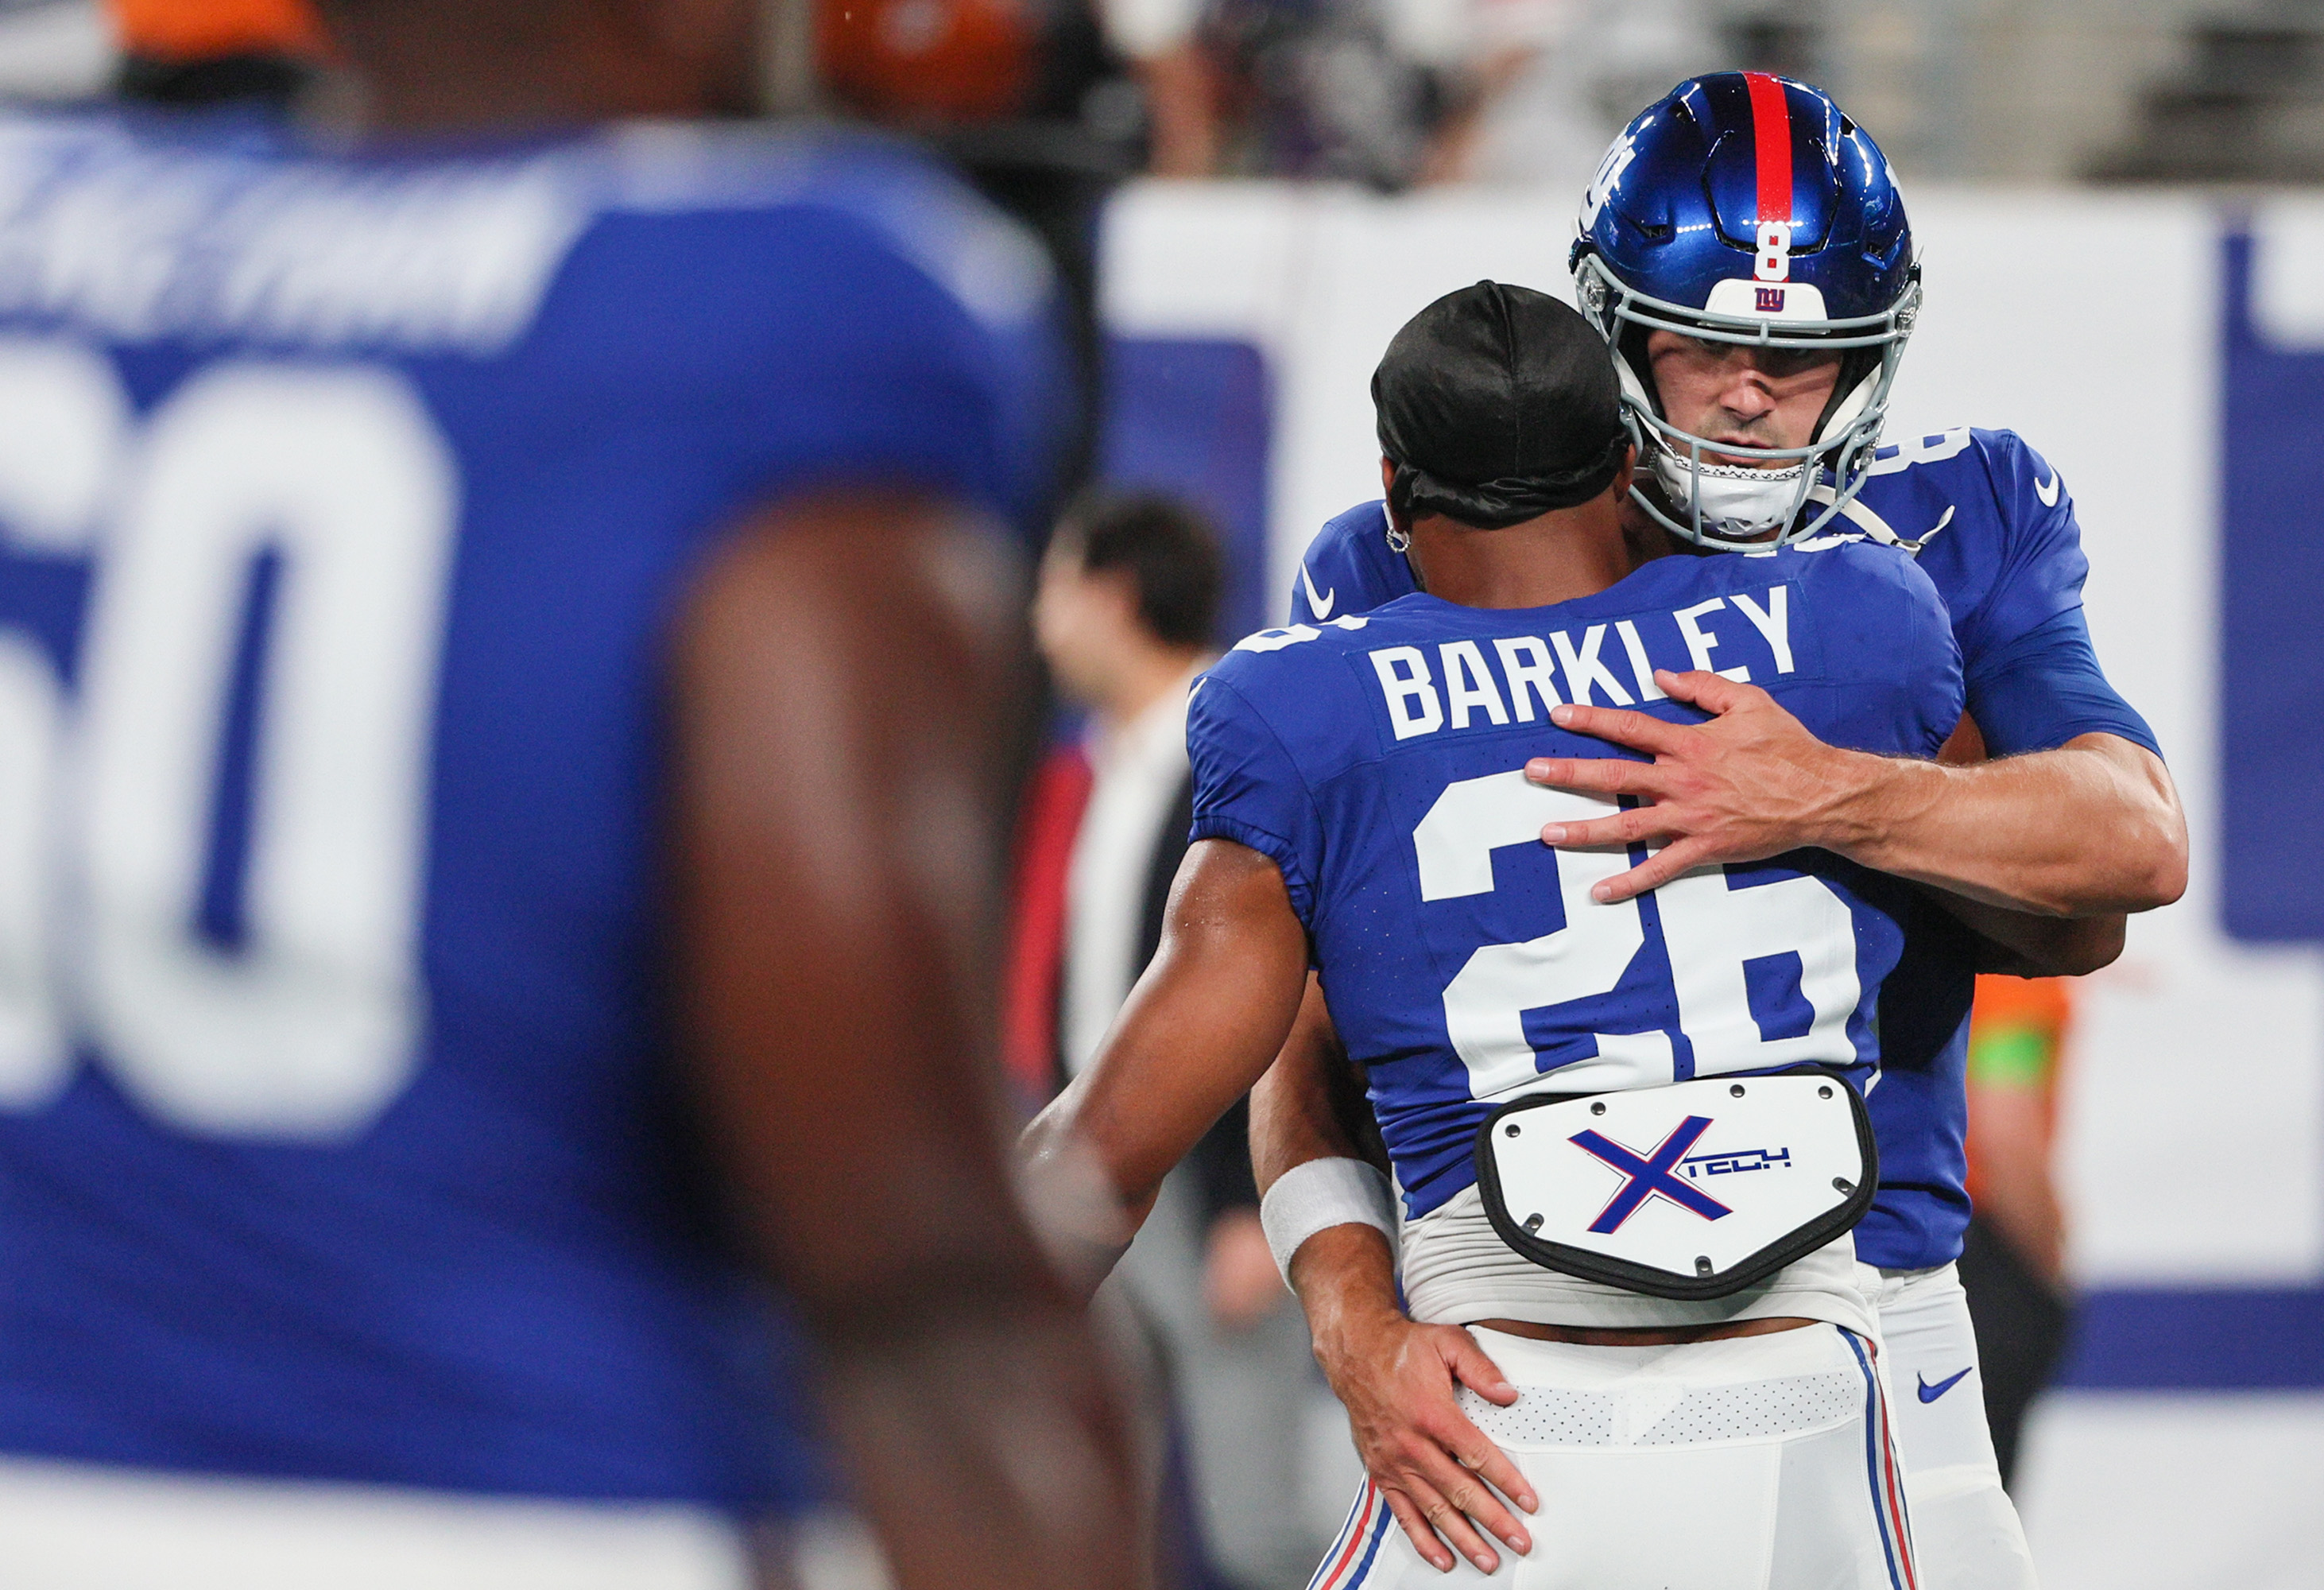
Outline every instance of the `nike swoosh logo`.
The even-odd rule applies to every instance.
[[[2038,481],[2034,485],[2034,493],[2045,507],[2054,507],[2058,500],[2060,488],[2059,478],[2053,471],[2046,483]]]
[[[1329,619],[1336,598],[1336,587],[1330,592],[1318,594],[1304,560],[1300,565],[1300,575],[1314,617],[1319,621]]]
[[[1924,1375],[1916,1377],[1919,1382],[1917,1390],[1920,1401],[1924,1404],[1932,1403],[1971,1373],[1971,1368],[1966,1368],[1932,1386],[1926,1381]]]

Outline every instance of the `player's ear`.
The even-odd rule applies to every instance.
[[[1618,504],[1627,498],[1633,484],[1637,456],[1637,448],[1633,444],[1627,448],[1622,464],[1618,468],[1611,487]]]
[[[1391,546],[1400,552],[1404,550],[1411,531],[1409,514],[1398,509],[1393,490],[1398,466],[1384,455],[1381,459],[1381,477]]]

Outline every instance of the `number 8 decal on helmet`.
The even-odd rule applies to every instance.
[[[1754,264],[1755,279],[1766,282],[1786,281],[1789,277],[1792,229],[1788,222],[1769,220],[1761,222],[1757,229],[1756,243],[1757,252]]]

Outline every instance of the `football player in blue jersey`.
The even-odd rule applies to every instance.
[[[1752,556],[1675,557],[1665,529],[1624,522],[1634,452],[1600,342],[1576,313],[1545,295],[1485,282],[1430,305],[1393,339],[1373,384],[1394,520],[1425,587],[1371,611],[1252,635],[1198,682],[1189,714],[1196,840],[1176,880],[1162,948],[1093,1063],[1031,1129],[1036,1164],[1092,1191],[1085,1233],[1124,1241],[1172,1164],[1276,1058],[1315,975],[1369,1082],[1370,1107],[1406,1202],[1398,1256],[1412,1317],[1480,1335],[1514,1386],[1508,1410],[1467,1403],[1495,1440],[1506,1490],[1548,1496],[1530,1558],[1472,1557],[1472,1575],[1558,1590],[1619,1585],[1914,1586],[1878,1356],[1878,1324],[1849,1229],[1873,1201],[1869,1124],[1852,1106],[1883,1058],[1877,1005],[1922,902],[1917,886],[1819,849],[1683,874],[1639,897],[1603,898],[1628,847],[1545,847],[1543,825],[1605,820],[1613,800],[1527,781],[1526,758],[1545,753],[1593,768],[1625,753],[1572,730],[1592,696],[1625,695],[1657,734],[1708,734],[1692,695],[1742,680],[1833,744],[1873,758],[1925,763],[1954,731],[1964,698],[1950,622],[1928,578],[1902,551],[1839,537]],[[1438,1574],[1370,1484],[1313,1584],[1321,1590],[1434,1584]]]
[[[254,125],[63,116],[0,122],[0,1576],[22,1590],[134,1584],[735,1590],[758,1579],[745,1540],[831,1494],[789,1384],[804,1376],[900,1584],[931,1588],[1132,1585],[1127,1444],[1093,1343],[1014,1200],[985,1029],[993,865],[1025,701],[1019,523],[1045,493],[1054,362],[1047,274],[1032,245],[900,147],[686,125],[748,101],[761,20],[755,0],[333,0],[326,8],[367,119],[355,143]]]
[[[1637,760],[1536,759],[1526,769],[1542,785],[1623,799],[1620,815],[1545,827],[1552,845],[1629,845],[1639,864],[1598,884],[1598,898],[1620,901],[1704,864],[1742,863],[1810,844],[1946,892],[1950,910],[1919,909],[1881,1003],[1883,1078],[1868,1101],[1880,1147],[1881,1189],[1855,1241],[1876,1281],[1922,1566],[1931,1586],[1975,1590],[2032,1585],[2033,1572],[1975,1395],[1948,1394],[1975,1373],[1977,1347],[1953,1266],[1965,1225],[1963,1065],[1973,972],[2085,972],[2117,953],[2125,913],[2168,903],[2185,887],[2185,825],[2153,735],[2099,671],[2080,607],[2085,570],[2071,501],[2056,471],[2013,433],[1965,430],[1878,446],[1889,385],[1920,306],[1919,269],[1903,206],[1884,158],[1864,130],[1817,89],[1761,73],[1721,73],[1688,81],[1636,118],[1611,147],[1583,199],[1572,261],[1578,300],[1608,342],[1643,462],[1627,509],[1634,535],[1659,530],[1705,546],[1755,549],[1843,535],[1904,549],[1931,578],[1948,608],[1963,661],[1968,708],[1942,765],[1870,757],[1832,745],[1754,687],[1699,676],[1672,693],[1718,716],[1685,735],[1631,710],[1644,691],[1618,681],[1573,710],[1571,726],[1639,753]],[[1462,1332],[1412,1322],[1396,1308],[1391,1274],[1392,1200],[1342,1122],[1346,1073],[1321,994],[1312,989],[1292,1042],[1254,1096],[1254,1148],[1277,1254],[1298,1291],[1368,1465],[1422,1551],[1441,1566],[1494,1554],[1488,1534],[1523,1552],[1532,1537],[1491,1486],[1529,1506],[1536,1499],[1452,1398],[1456,1382],[1506,1400],[1499,1373]],[[1318,534],[1294,584],[1295,623],[1362,613],[1416,588],[1391,500],[1351,509]],[[1960,930],[1964,911],[2009,952]]]

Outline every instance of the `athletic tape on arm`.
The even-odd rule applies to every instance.
[[[1277,1267],[1289,1285],[1289,1265],[1298,1248],[1310,1237],[1333,1226],[1355,1223],[1379,1229],[1394,1250],[1397,1239],[1394,1196],[1387,1176],[1369,1162],[1351,1158],[1326,1158],[1303,1163],[1277,1180],[1268,1190],[1261,1203],[1262,1225]]]

